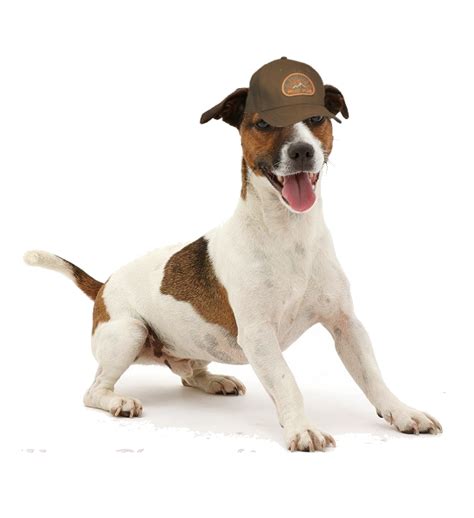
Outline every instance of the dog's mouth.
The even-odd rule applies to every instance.
[[[295,212],[303,212],[309,210],[314,204],[316,200],[315,190],[317,182],[319,178],[319,172],[315,173],[309,172],[299,172],[291,175],[279,176],[267,171],[263,172],[272,185],[280,194],[285,203],[291,207]]]

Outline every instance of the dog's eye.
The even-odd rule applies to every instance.
[[[255,125],[258,129],[269,129],[270,127],[270,125],[262,119],[258,120]]]
[[[324,116],[314,116],[307,119],[309,123],[309,124],[316,125],[322,123],[324,119]]]

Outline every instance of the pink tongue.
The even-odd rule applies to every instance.
[[[305,173],[299,173],[284,177],[284,185],[282,190],[282,194],[294,211],[302,212],[310,208],[314,204],[316,197],[310,181],[309,174]]]

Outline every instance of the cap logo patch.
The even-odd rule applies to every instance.
[[[315,92],[315,87],[312,81],[309,77],[302,73],[291,73],[283,80],[281,89],[283,94],[288,97],[302,95],[313,95]]]

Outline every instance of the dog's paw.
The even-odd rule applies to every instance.
[[[230,376],[210,375],[208,384],[206,392],[213,394],[226,395],[244,395],[246,391],[246,388],[237,378]]]
[[[331,435],[321,431],[314,427],[304,427],[302,430],[288,434],[287,439],[288,449],[293,452],[298,451],[312,452],[317,451],[324,451],[326,447],[330,446],[335,447],[336,443],[334,439]]]
[[[442,433],[442,426],[435,418],[428,414],[407,406],[405,405],[399,405],[397,406],[387,408],[381,411],[377,409],[377,414],[384,419],[390,424],[394,426],[399,432],[410,434],[437,434]]]
[[[231,376],[217,375],[206,373],[207,375],[189,379],[182,379],[183,386],[198,388],[209,394],[226,395],[244,395],[246,391],[245,386],[237,379]]]
[[[141,416],[143,409],[141,402],[138,400],[130,397],[114,396],[110,402],[110,413],[116,417],[120,416],[127,417],[137,417]]]

